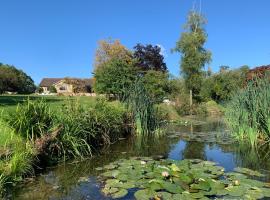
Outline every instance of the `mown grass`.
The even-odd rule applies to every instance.
[[[49,104],[52,110],[61,110],[62,105],[66,103],[67,99],[71,99],[75,101],[77,101],[82,105],[86,106],[90,106],[94,103],[96,98],[94,97],[83,96],[79,97],[73,96],[75,97],[55,96],[50,96],[30,95],[0,95],[0,111],[3,110],[6,112],[13,112],[16,110],[18,103],[22,103],[29,99],[34,101],[42,99],[47,103]]]

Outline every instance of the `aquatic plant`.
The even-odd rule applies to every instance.
[[[154,133],[154,131],[159,129],[160,125],[160,121],[158,119],[157,114],[158,112],[154,105],[154,101],[151,99],[144,86],[143,82],[139,77],[132,86],[133,87],[129,88],[125,95],[124,102],[125,102],[132,117],[132,123],[136,134],[141,135],[150,134]]]
[[[225,173],[223,167],[219,166],[214,162],[195,159],[177,161],[173,160],[155,160],[149,157],[135,157],[128,159],[121,159],[99,168],[97,170],[103,170],[100,176],[100,180],[105,184],[101,191],[107,196],[111,196],[113,198],[120,198],[126,196],[131,191],[135,191],[134,195],[136,199],[140,200],[159,199],[170,199],[174,200],[183,199],[204,199],[221,197],[223,199],[232,199],[236,198],[253,199],[260,199],[264,197],[270,197],[270,187],[267,183],[252,179],[252,177],[260,178],[265,176],[259,172],[245,168],[235,168],[233,172],[229,172]]]
[[[267,77],[261,79],[255,78],[247,83],[246,87],[239,91],[234,95],[232,99],[228,104],[225,114],[225,118],[235,137],[239,140],[246,140],[252,145],[250,146],[256,147],[259,141],[269,141],[270,137],[270,89],[269,76],[265,76]]]

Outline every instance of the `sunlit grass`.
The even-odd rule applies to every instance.
[[[255,147],[261,142],[269,141],[270,137],[270,88],[269,78],[267,77],[263,79],[256,79],[248,83],[247,86],[236,94],[229,103],[226,112],[226,119],[230,128],[231,128],[232,132],[237,139],[242,141],[245,140],[249,142],[253,148]]]

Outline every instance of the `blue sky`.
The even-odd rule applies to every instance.
[[[170,54],[170,49],[174,47],[182,32],[188,11],[192,8],[194,0],[0,0],[0,25],[1,29],[0,38],[0,63],[12,64],[28,73],[38,84],[43,77],[90,77],[96,48],[98,40],[110,37],[118,39],[130,49],[137,43],[162,45],[166,52],[166,63],[171,73],[178,75],[180,54]],[[208,21],[206,28],[208,33],[208,40],[206,46],[213,53],[211,67],[216,71],[220,65],[228,65],[232,67],[237,67],[246,64],[253,67],[259,65],[270,64],[270,0],[202,0],[202,11]]]

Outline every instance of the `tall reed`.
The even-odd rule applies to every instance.
[[[135,83],[133,85],[126,93],[125,98],[125,102],[128,108],[128,109],[132,116],[132,119],[133,127],[138,135],[150,134],[159,129],[159,121],[157,115],[157,110],[154,105],[154,102],[150,97],[145,88],[142,80],[141,79],[137,79]]]
[[[267,76],[261,79],[257,78],[247,83],[246,87],[239,91],[234,95],[232,99],[229,103],[226,110],[225,115],[226,120],[234,135],[239,140],[246,140],[250,143],[252,147],[256,147],[259,141],[270,141],[270,88],[269,75],[265,75]]]

